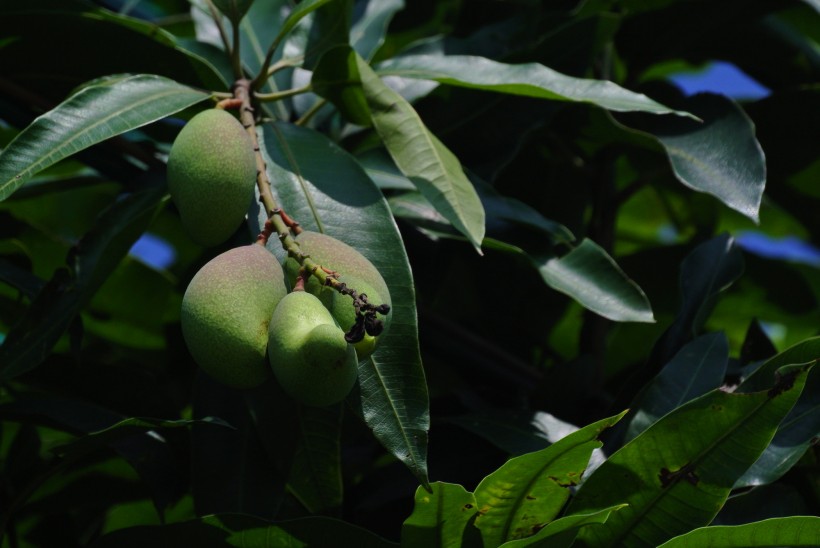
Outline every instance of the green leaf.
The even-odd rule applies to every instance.
[[[348,46],[353,6],[352,0],[335,0],[316,10],[310,25],[310,30],[304,52],[303,69],[313,70],[319,60],[325,52],[338,46]]]
[[[324,53],[314,69],[311,81],[313,91],[333,103],[344,117],[351,122],[363,126],[371,126],[371,116],[366,97],[362,89],[357,60],[348,46],[331,48]]]
[[[0,201],[5,199],[36,173],[77,152],[104,140],[163,118],[208,98],[208,94],[190,88],[163,77],[151,75],[136,75],[86,87],[47,113],[41,116],[19,134],[0,154]]]
[[[213,0],[214,3],[221,12],[229,18],[232,22],[237,23],[245,16],[254,0]]]
[[[682,348],[630,406],[635,411],[627,429],[626,440],[630,440],[639,434],[664,415],[690,400],[718,387],[722,384],[728,363],[729,354],[728,341],[723,333],[709,333],[701,336]]]
[[[729,207],[739,212],[758,223],[760,206],[766,180],[766,165],[763,151],[755,136],[755,129],[751,120],[736,103],[720,95],[700,94],[686,100],[683,105],[703,120],[702,122],[681,118],[642,117],[640,122],[627,125],[652,134],[664,148],[670,160],[675,177],[689,188],[715,196]]]
[[[457,158],[425,126],[417,113],[407,101],[381,81],[365,61],[356,55],[360,77],[375,128],[399,168],[434,206],[479,251],[485,231],[485,214],[475,189],[465,175]]]
[[[475,498],[480,514],[475,523],[481,532],[485,546],[498,546],[504,542],[530,536],[555,518],[569,497],[569,488],[578,484],[594,449],[601,447],[602,443],[597,440],[602,431],[616,423],[624,413],[587,426],[565,437],[545,449],[510,459],[496,471],[484,478],[475,490]]]
[[[446,84],[545,99],[591,103],[612,111],[640,111],[658,114],[673,114],[694,118],[691,114],[671,109],[650,99],[645,95],[627,90],[609,81],[576,78],[562,74],[538,63],[529,63],[514,65],[502,63],[478,56],[460,55],[409,55],[391,59],[378,65],[377,70],[380,75],[393,75],[410,78],[433,80]]]
[[[655,546],[675,536],[710,523],[726,500],[735,482],[759,456],[772,439],[779,423],[791,409],[803,389],[809,366],[795,365],[781,369],[781,380],[768,390],[749,394],[735,394],[716,390],[687,403],[668,414],[611,456],[586,480],[567,510],[571,513],[590,512],[625,502],[630,506],[614,514],[604,524],[581,531],[579,538],[589,547],[618,545]]]
[[[640,287],[625,274],[611,257],[599,246],[591,240],[585,239],[565,255],[560,257],[549,257],[533,256],[532,260],[544,280],[550,287],[571,297],[590,310],[606,318],[617,321],[655,322],[649,302]]]
[[[82,238],[69,258],[70,272],[66,269],[57,270],[52,278],[41,291],[17,326],[10,331],[0,349],[0,380],[8,380],[38,366],[81,310],[128,252],[133,244],[146,229],[155,215],[166,192],[164,184],[147,184],[144,188],[124,197],[102,213],[93,229]]]
[[[304,0],[295,6],[283,22],[281,27],[273,42],[275,44],[280,43],[296,26],[302,19],[314,11],[331,1],[332,0]]]
[[[310,517],[285,521],[273,522],[247,515],[229,514],[208,515],[195,520],[159,526],[140,526],[121,529],[105,535],[90,545],[94,548],[143,548],[147,546],[195,546],[199,548],[235,547],[240,548],[312,547],[335,546],[343,539],[346,545],[362,548],[385,548],[398,546],[362,528],[336,519],[321,517]]]
[[[576,514],[563,517],[549,523],[534,535],[530,537],[506,542],[502,546],[506,548],[538,547],[549,548],[568,548],[574,541],[579,530],[583,527],[605,523],[611,513],[619,510],[628,505],[616,505],[612,507],[588,514]]]
[[[110,445],[117,441],[141,434],[156,437],[160,436],[153,430],[162,429],[187,428],[198,423],[232,428],[227,422],[215,417],[208,417],[198,420],[166,420],[142,417],[132,417],[120,421],[102,430],[94,431],[67,444],[60,445],[52,448],[52,452],[64,458],[85,454],[97,449],[101,446]]]
[[[793,547],[815,547],[820,545],[820,516],[792,516],[771,519],[737,526],[716,526],[700,528],[665,542],[658,548],[699,548],[705,546],[712,548],[727,548],[778,547],[788,546]]]
[[[462,546],[462,537],[465,529],[477,512],[475,496],[460,485],[441,482],[430,483],[430,491],[420,487],[416,490],[413,512],[403,523],[401,533],[401,546],[405,548],[425,548],[434,546],[444,548],[457,548]]]
[[[820,429],[820,369],[814,368],[809,374],[804,391],[792,410],[781,423],[773,440],[753,466],[736,482],[735,488],[767,484],[775,481],[791,469],[815,441]],[[815,337],[797,344],[770,359],[760,367],[738,387],[738,392],[745,393],[761,389],[774,378],[779,368],[790,363],[806,363],[820,359],[820,337]]]
[[[326,407],[299,406],[299,426],[301,433],[288,480],[289,489],[311,514],[315,514],[333,512],[341,507],[343,495],[340,444],[343,406],[340,404]]]
[[[264,125],[262,140],[274,192],[281,207],[305,229],[319,231],[344,241],[366,256],[382,274],[389,288],[393,305],[390,329],[382,336],[375,354],[359,363],[360,399],[354,402],[376,437],[386,449],[406,465],[423,485],[427,485],[427,432],[429,428],[429,404],[426,382],[419,353],[414,284],[407,257],[397,228],[384,198],[355,159],[320,133],[285,123]],[[251,215],[254,230],[258,232],[265,219],[265,212],[257,211]],[[277,240],[273,239],[267,246],[282,259],[285,255]]]
[[[384,42],[388,27],[394,15],[405,7],[405,0],[369,0],[363,14],[353,25],[350,32],[350,43],[360,56],[364,59],[370,61]]]

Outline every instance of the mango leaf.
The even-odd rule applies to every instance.
[[[672,114],[694,118],[691,114],[669,108],[656,102],[644,95],[627,90],[610,81],[575,78],[560,73],[538,63],[505,64],[482,57],[465,55],[408,55],[391,59],[377,65],[377,73],[383,76],[392,75],[410,78],[432,80],[446,84],[545,99],[591,103],[612,111],[641,111],[656,114]]]
[[[331,1],[332,0],[304,0],[294,7],[283,22],[272,44],[277,45],[291,32],[302,19],[314,11]]]
[[[779,426],[777,433],[771,443],[756,462],[735,484],[735,488],[767,484],[775,481],[789,470],[815,441],[820,429],[820,369],[814,368],[809,374],[803,393],[793,408]],[[749,377],[742,382],[737,391],[743,393],[761,389],[775,376],[777,370],[784,365],[791,363],[800,363],[820,360],[820,337],[815,337],[797,344],[770,359],[761,366]]]
[[[269,521],[247,515],[231,514],[208,515],[194,520],[167,525],[131,527],[117,530],[101,537],[90,545],[94,548],[133,548],[149,546],[196,546],[200,548],[234,547],[241,548],[257,547],[261,548],[290,547],[337,546],[342,538],[347,545],[365,548],[388,548],[396,545],[362,528],[336,519],[321,517],[310,517],[278,522]]]
[[[640,287],[625,274],[611,257],[598,245],[591,240],[585,238],[579,245],[562,257],[545,257],[533,255],[532,260],[545,282],[552,288],[573,298],[586,308],[606,318],[617,321],[654,322],[654,317],[648,299]]]
[[[723,333],[710,333],[700,337],[683,347],[648,386],[631,406],[635,411],[627,429],[626,440],[634,438],[662,416],[690,400],[718,387],[722,384],[728,363],[729,354],[728,341]]]
[[[687,110],[701,118],[702,122],[689,119],[668,117],[662,118],[645,116],[624,118],[628,125],[654,136],[668,155],[674,174],[679,181],[689,188],[715,196],[727,206],[759,223],[759,211],[766,180],[766,167],[764,153],[756,138],[753,122],[737,104],[724,96],[712,94],[699,94],[686,100],[683,104]]]
[[[414,287],[408,260],[397,228],[382,194],[352,157],[320,133],[285,123],[266,124],[261,136],[274,192],[280,205],[306,229],[326,233],[354,247],[371,261],[383,276],[389,288],[393,305],[390,329],[381,337],[379,346],[373,355],[359,364],[360,397],[354,403],[378,440],[411,470],[423,485],[427,485],[427,432],[429,428],[429,404],[426,382],[419,352]],[[259,232],[266,215],[255,204],[250,216],[253,230]],[[273,238],[267,247],[281,258],[285,255],[278,241]]]
[[[793,406],[803,389],[810,365],[791,365],[780,369],[780,379],[769,390],[747,394],[735,394],[716,390],[689,402],[669,413],[611,456],[586,480],[566,511],[570,513],[587,513],[623,503],[630,506],[614,514],[601,526],[583,529],[578,537],[589,547],[618,545],[655,546],[673,537],[710,523],[726,500],[735,482],[759,456],[772,439],[779,423]]]
[[[311,83],[314,92],[332,102],[346,119],[353,123],[364,126],[371,126],[371,116],[366,97],[362,88],[356,56],[352,55],[349,47],[335,47],[325,52],[318,62],[313,72]]]
[[[343,408],[341,404],[325,407],[299,406],[299,426],[301,433],[288,480],[289,489],[311,514],[326,513],[336,511],[341,507],[343,494],[340,446],[340,439]]]
[[[771,519],[735,526],[716,526],[700,528],[665,542],[658,548],[699,548],[705,546],[712,548],[740,548],[769,547],[773,548],[786,546],[793,547],[815,547],[820,545],[820,516],[792,516]]]
[[[221,12],[229,18],[232,22],[237,23],[243,18],[251,6],[254,0],[213,0],[214,3]]]
[[[425,548],[433,546],[444,548],[459,548],[462,544],[462,537],[465,529],[477,512],[475,496],[460,485],[441,482],[430,483],[430,492],[421,487],[416,490],[413,513],[404,521],[401,531],[401,546],[407,548]]]
[[[619,510],[628,505],[617,505],[589,514],[576,514],[563,517],[549,523],[533,536],[504,543],[501,547],[508,548],[536,547],[551,548],[567,548],[573,544],[579,530],[583,527],[605,523],[611,513]]]
[[[473,186],[464,173],[458,159],[425,126],[417,113],[405,99],[383,83],[366,62],[351,50],[351,54],[355,55],[363,89],[372,118],[373,125],[396,164],[405,176],[409,178],[437,210],[479,251],[485,231],[485,214],[479,198]]]
[[[84,88],[50,111],[39,117],[18,135],[0,154],[0,201],[5,199],[26,182],[31,176],[62,159],[101,141],[158,120],[206,99],[209,95],[160,76],[148,75],[138,75],[125,78],[120,77],[109,83],[103,82]]]
[[[583,427],[543,450],[512,458],[490,475],[484,478],[475,490],[476,503],[480,514],[474,523],[481,533],[485,546],[498,546],[507,541],[528,537],[555,518],[569,497],[571,487],[578,484],[594,449],[601,447],[602,443],[597,440],[602,431],[616,423],[625,413]]]
[[[363,14],[353,25],[350,31],[350,43],[360,56],[364,59],[370,61],[384,41],[388,26],[394,15],[405,7],[405,0],[368,0]]]
[[[78,243],[68,261],[71,269],[59,269],[40,292],[18,324],[8,334],[0,349],[0,380],[4,381],[37,367],[47,355],[78,314],[148,226],[155,215],[166,192],[165,185],[154,182],[116,202],[101,214],[95,226]]]
[[[302,67],[307,70],[313,70],[319,60],[326,51],[338,46],[348,47],[349,39],[349,33],[352,22],[353,0],[335,0],[324,5],[316,10],[310,23],[310,29],[304,51],[304,56]]]

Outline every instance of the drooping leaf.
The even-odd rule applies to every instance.
[[[612,512],[618,511],[627,505],[618,505],[588,514],[574,514],[557,519],[549,523],[533,536],[504,543],[502,546],[506,548],[538,547],[545,548],[568,548],[573,542],[582,527],[593,526],[606,522]]]
[[[612,111],[639,111],[657,114],[674,114],[694,118],[688,113],[671,109],[652,100],[645,95],[627,90],[610,81],[575,78],[557,72],[539,63],[529,63],[514,65],[502,63],[478,56],[460,55],[407,55],[388,60],[378,65],[377,70],[380,75],[394,75],[409,78],[433,80],[446,84],[546,99],[592,103]]]
[[[780,424],[773,440],[753,466],[736,482],[735,488],[767,484],[775,481],[788,471],[814,443],[820,429],[820,371],[816,367],[809,373],[803,393],[793,408]],[[738,387],[738,392],[745,393],[764,388],[774,378],[779,368],[790,363],[805,363],[820,360],[820,338],[816,337],[802,342],[773,357],[762,365]]]
[[[140,526],[121,529],[105,535],[90,545],[94,548],[131,548],[150,546],[195,546],[203,548],[232,547],[242,548],[257,547],[261,548],[325,546],[337,546],[342,538],[348,545],[364,548],[386,548],[398,546],[364,529],[346,522],[326,517],[309,517],[286,521],[274,522],[247,515],[231,514],[208,515],[195,520],[159,526]]]
[[[485,546],[498,546],[507,541],[524,538],[535,534],[540,528],[554,519],[570,496],[569,488],[578,484],[594,449],[603,445],[597,439],[603,430],[615,424],[624,413],[584,427],[542,450],[512,458],[490,475],[484,478],[475,490],[475,499],[480,513],[475,522],[481,533]]]
[[[654,135],[669,157],[675,177],[687,187],[713,195],[729,207],[758,222],[759,211],[766,180],[766,168],[763,150],[756,139],[753,123],[738,105],[729,99],[719,95],[700,94],[686,100],[684,104],[686,109],[701,118],[703,122],[677,117],[640,117],[640,121],[627,122],[629,126]]]
[[[148,184],[142,189],[126,196],[102,213],[93,229],[82,238],[68,262],[71,270],[59,269],[41,291],[17,326],[11,330],[0,348],[0,380],[8,380],[38,366],[74,319],[148,226],[157,211],[166,191],[165,186],[160,184]]]
[[[342,503],[342,478],[340,444],[341,424],[343,407],[339,404],[327,407],[319,407],[299,406],[299,426],[301,433],[298,445],[293,458],[293,464],[288,480],[289,489],[311,514],[330,513],[338,511]]]
[[[369,0],[363,14],[353,25],[350,31],[350,42],[353,47],[363,59],[370,61],[384,41],[388,25],[396,13],[404,8],[405,4],[404,0]]]
[[[474,187],[466,177],[458,160],[426,127],[416,112],[406,100],[386,85],[373,71],[366,62],[353,52],[356,57],[363,90],[371,113],[373,125],[402,173],[407,176],[443,216],[458,230],[467,237],[468,241],[479,251],[485,230],[485,214]]]
[[[314,12],[304,53],[303,68],[310,70],[314,69],[319,59],[329,50],[338,46],[348,47],[353,5],[352,0],[335,0],[322,6]]]
[[[635,410],[627,430],[626,441],[630,440],[664,415],[688,401],[720,386],[724,379],[729,355],[728,342],[722,333],[709,333],[696,339],[682,348],[630,407]]]
[[[472,527],[468,524],[477,512],[475,496],[460,485],[441,482],[430,483],[430,492],[420,486],[416,491],[413,512],[403,523],[401,533],[401,546],[407,548],[425,548],[433,546],[444,548],[457,548],[461,546],[465,527]]]
[[[366,97],[362,88],[356,56],[352,55],[349,46],[332,48],[325,52],[314,69],[311,81],[313,91],[333,103],[346,119],[353,123],[364,126],[371,126],[371,116]]]
[[[705,546],[712,548],[758,548],[769,547],[773,548],[786,546],[793,547],[812,547],[820,545],[820,516],[794,516],[790,517],[774,518],[758,522],[735,526],[715,526],[699,528],[663,543],[659,548],[699,548]]]
[[[569,513],[585,513],[622,503],[630,505],[612,515],[604,525],[582,530],[578,536],[589,547],[614,545],[655,546],[673,537],[710,523],[724,503],[736,481],[760,455],[773,437],[778,425],[792,407],[803,389],[809,367],[802,364],[781,368],[782,378],[768,390],[749,394],[734,394],[716,390],[689,402],[669,413],[607,459],[585,482],[568,507]]]
[[[324,136],[314,131],[283,123],[265,125],[263,135],[264,151],[268,158],[268,171],[280,206],[306,229],[326,233],[354,247],[374,264],[387,283],[393,304],[391,324],[373,355],[359,364],[360,399],[354,403],[378,440],[411,470],[423,485],[427,485],[427,432],[429,428],[429,407],[426,383],[419,353],[414,284],[405,251],[395,223],[383,196],[354,159]],[[264,211],[256,210],[251,216],[254,231],[259,231],[265,219]],[[279,241],[273,240],[267,245],[280,258],[284,257]],[[322,162],[314,161],[321,156]]]
[[[643,291],[629,278],[603,249],[591,240],[585,239],[564,256],[544,258],[533,255],[532,260],[545,282],[554,289],[568,295],[590,310],[604,317],[616,321],[654,322],[654,317],[649,303]]]
[[[35,174],[60,160],[101,141],[166,117],[207,98],[208,94],[177,83],[166,78],[152,75],[136,75],[125,78],[119,78],[108,83],[102,82],[85,88],[36,120],[24,130],[0,153],[0,200],[4,200]]]

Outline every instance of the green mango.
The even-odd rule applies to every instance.
[[[281,300],[275,310],[269,324],[267,349],[269,362],[276,378],[286,393],[301,403],[312,406],[326,406],[342,401],[351,390],[357,379],[357,357],[353,346],[346,342],[343,332],[330,313],[314,295],[303,291],[294,291]]]
[[[181,130],[173,144],[168,157],[167,176],[170,194],[180,214],[183,226],[194,241],[204,246],[214,246],[226,241],[241,224],[253,200],[257,169],[252,140],[238,120],[231,114],[223,110],[211,109],[197,114]]]
[[[340,274],[339,280],[360,293],[366,293],[368,302],[377,305],[385,304],[392,307],[391,297],[386,282],[373,264],[357,250],[335,238],[317,232],[305,231],[295,237],[302,251],[310,256],[313,261]],[[346,333],[356,322],[356,314],[351,297],[340,293],[332,288],[321,285],[315,277],[311,277],[305,287],[306,291],[318,297]],[[367,358],[374,351],[379,340],[388,329],[392,314],[378,315],[384,326],[382,334],[376,337],[366,334],[363,340],[355,344],[359,359]],[[299,264],[294,258],[288,258],[285,262],[285,271],[292,286],[298,276]]]
[[[274,256],[261,245],[253,244],[228,250],[212,259],[194,275],[184,294],[181,311],[181,326],[187,346],[195,360],[206,373],[224,384],[237,388],[251,388],[260,384],[271,376],[266,357],[269,323],[276,307],[287,293],[283,270]]]

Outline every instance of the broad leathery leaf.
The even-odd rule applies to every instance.
[[[701,329],[712,310],[719,294],[730,286],[742,273],[744,269],[743,255],[729,234],[724,233],[698,245],[684,260],[680,269],[679,284],[682,297],[682,305],[674,322],[656,343],[653,349],[653,359],[660,364],[668,363],[680,348],[694,337]]]
[[[281,27],[273,42],[275,44],[280,43],[293,29],[302,19],[331,0],[304,0],[295,6],[283,22]]]
[[[568,253],[560,257],[549,257],[531,256],[532,260],[545,282],[552,288],[573,298],[586,308],[606,318],[615,321],[655,322],[649,301],[641,288],[624,273],[613,259],[598,245],[591,240],[585,239]]]
[[[462,538],[465,529],[477,512],[475,496],[460,485],[441,482],[430,483],[430,492],[422,487],[416,489],[413,512],[403,523],[401,531],[401,547],[406,548],[427,548],[433,546],[444,548],[457,548],[462,546]]]
[[[665,542],[658,548],[700,548],[706,546],[710,548],[775,548],[787,546],[792,547],[813,547],[820,546],[820,516],[791,516],[775,518],[736,526],[715,526],[700,528]]]
[[[627,426],[626,441],[632,439],[661,417],[684,403],[720,386],[723,381],[728,364],[729,354],[728,342],[724,333],[708,333],[687,344],[673,358],[630,406],[634,413]]]
[[[672,109],[658,103],[644,95],[627,90],[610,81],[575,78],[560,73],[538,63],[530,63],[514,65],[502,63],[478,56],[460,55],[407,55],[393,58],[379,64],[376,71],[381,75],[393,75],[408,78],[432,80],[446,84],[524,96],[555,100],[591,103],[612,111],[639,111],[657,114],[672,114],[693,118],[689,113]]]
[[[792,467],[815,441],[820,429],[820,368],[814,368],[809,374],[804,391],[792,410],[781,423],[773,440],[753,466],[735,483],[735,488],[767,484],[776,481]],[[814,337],[797,344],[776,355],[762,365],[738,387],[737,391],[743,393],[761,389],[772,380],[780,367],[792,363],[804,363],[820,359],[820,337]]]
[[[78,243],[68,260],[71,270],[59,269],[40,292],[18,324],[8,334],[0,349],[0,380],[7,380],[37,367],[47,355],[77,315],[146,229],[157,212],[166,193],[165,184],[148,184],[142,189],[126,196],[103,212],[94,227]]]
[[[528,537],[536,533],[541,527],[554,519],[570,496],[570,487],[578,484],[594,449],[599,448],[602,444],[597,438],[603,430],[614,425],[625,413],[593,423],[571,434],[542,450],[512,458],[490,475],[484,478],[475,490],[475,498],[480,513],[475,522],[481,533],[485,546],[498,546],[507,541]]]
[[[302,68],[312,71],[324,53],[333,48],[339,46],[347,47],[349,43],[349,33],[352,22],[353,0],[336,0],[323,5],[313,13],[304,53]]]
[[[378,440],[413,472],[422,485],[427,485],[427,432],[429,428],[429,399],[419,351],[414,286],[409,264],[398,229],[383,196],[354,158],[320,133],[286,123],[265,124],[261,139],[274,194],[280,206],[305,229],[323,232],[352,246],[368,258],[380,272],[389,287],[393,306],[390,329],[381,336],[379,346],[370,358],[359,363],[360,400],[353,402]],[[260,231],[266,215],[255,203],[250,214],[253,230]],[[267,247],[282,260],[285,255],[277,239],[272,238]]]
[[[0,201],[4,200],[36,173],[77,152],[104,140],[163,118],[208,98],[208,94],[156,75],[137,75],[125,78],[119,78],[109,84],[103,82],[84,88],[50,111],[39,117],[20,133],[0,154]]]
[[[691,189],[713,195],[729,207],[743,214],[755,222],[759,223],[759,211],[766,180],[766,167],[764,153],[756,138],[753,122],[735,102],[721,95],[711,94],[698,94],[685,100],[682,104],[689,111],[701,118],[702,122],[676,117],[626,117],[627,125],[653,135],[664,149],[669,158],[674,174],[679,181]]]
[[[214,3],[220,11],[222,13],[228,17],[234,24],[238,23],[248,11],[254,0],[213,0]]]
[[[63,457],[83,454],[107,445],[115,445],[117,441],[142,434],[158,439],[162,439],[160,434],[154,431],[161,429],[188,428],[195,424],[213,425],[232,428],[229,424],[217,417],[208,417],[196,420],[166,420],[143,417],[132,417],[120,421],[102,430],[91,432],[69,443],[53,447],[52,452]]]
[[[297,447],[288,481],[289,490],[311,514],[329,513],[339,509],[342,503],[343,494],[340,443],[343,406],[340,404],[324,407],[313,407],[300,405],[298,410],[300,435],[299,443]]]
[[[353,123],[363,126],[371,126],[371,115],[361,83],[356,57],[352,55],[349,46],[331,48],[322,55],[314,69],[311,80],[312,89],[318,95],[330,101],[346,119]]]
[[[388,26],[394,15],[405,7],[405,0],[368,0],[364,13],[353,25],[350,31],[350,43],[360,56],[364,59],[370,61],[384,42]]]
[[[437,210],[479,251],[485,232],[485,214],[479,198],[473,186],[466,176],[457,158],[426,127],[412,106],[402,97],[382,82],[365,61],[356,54],[364,94],[371,112],[373,125],[396,164],[405,176],[409,178]]]
[[[590,512],[623,502],[630,506],[614,514],[603,525],[582,530],[578,537],[589,547],[621,545],[654,547],[671,538],[710,523],[725,502],[735,482],[759,456],[772,439],[779,423],[793,406],[803,389],[810,366],[796,365],[782,368],[780,381],[768,390],[749,394],[734,394],[716,390],[689,402],[669,413],[611,456],[586,480],[568,507],[570,513]]]
[[[140,526],[121,529],[103,536],[89,546],[96,548],[143,548],[147,546],[195,546],[199,548],[235,547],[240,548],[261,548],[338,546],[342,540],[346,545],[361,548],[385,548],[398,546],[367,530],[343,521],[324,517],[309,517],[285,521],[274,522],[247,515],[235,514],[219,514],[206,516],[193,520],[166,525]]]
[[[611,513],[619,510],[628,505],[622,504],[588,514],[575,514],[563,517],[549,523],[533,536],[504,543],[501,547],[508,548],[538,547],[547,548],[567,548],[572,545],[578,533],[582,527],[604,523],[609,517]]]

